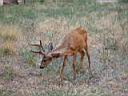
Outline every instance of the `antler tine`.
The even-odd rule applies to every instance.
[[[40,47],[40,45],[38,44],[30,44],[31,46],[35,46]]]
[[[45,52],[43,48],[41,40],[40,39],[40,44],[31,44],[32,46],[36,46],[40,48],[40,51],[35,51],[31,50],[31,52],[36,53],[43,55],[45,55]],[[41,50],[42,48],[43,52]]]
[[[42,45],[42,41],[40,39],[40,46],[43,51],[44,53],[45,51]]]
[[[41,51],[42,49],[44,53],[45,51],[42,44],[41,40],[40,39],[40,44],[29,44],[32,46],[36,46],[40,48]]]
[[[35,51],[31,50],[30,52],[37,53],[43,55],[45,55],[45,53],[41,51]]]

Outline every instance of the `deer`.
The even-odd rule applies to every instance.
[[[85,54],[87,55],[89,66],[88,65],[89,71],[92,75],[90,65],[91,62],[90,61],[90,56],[88,50],[88,45],[87,41],[88,39],[87,32],[84,28],[80,26],[81,27],[78,27],[73,30],[66,35],[65,35],[60,44],[59,44],[54,48],[52,43],[50,43],[50,49],[51,51],[49,52],[45,52],[44,48],[43,48],[41,40],[40,39],[40,44],[30,44],[33,46],[38,46],[41,50],[39,51],[35,51],[31,50],[31,52],[40,54],[41,56],[42,54],[42,59],[41,61],[40,68],[43,69],[47,67],[52,61],[54,59],[62,57],[63,58],[63,62],[62,69],[60,71],[60,78],[63,82],[64,77],[64,73],[63,72],[65,67],[67,63],[67,58],[70,56],[74,57],[73,58],[72,62],[73,72],[73,78],[75,81],[77,72],[76,69],[76,63],[77,65],[76,59],[78,54],[80,54],[80,69],[83,68],[83,62]]]

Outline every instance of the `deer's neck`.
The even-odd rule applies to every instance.
[[[53,51],[49,53],[51,54],[59,54],[59,56],[57,57],[59,57],[63,56],[67,48],[63,45],[59,45],[61,46],[57,46],[54,50],[53,48]]]
[[[66,48],[65,47],[61,47],[61,46],[57,48],[52,51],[52,53],[58,53],[63,54],[66,50]]]

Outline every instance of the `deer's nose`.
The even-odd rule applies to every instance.
[[[45,67],[44,66],[40,66],[40,69],[44,69]]]

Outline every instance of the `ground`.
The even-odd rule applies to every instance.
[[[128,37],[128,3],[119,2],[101,3],[94,2],[97,0],[72,0],[63,2],[60,0],[55,0],[59,2],[51,0],[49,2],[45,0],[42,4],[37,2],[33,4],[29,3],[22,5],[1,6],[0,9],[0,96],[127,96],[128,94]],[[72,57],[68,58],[68,63],[65,69],[65,76],[68,78],[62,82],[60,82],[59,75],[62,64],[63,58],[58,59],[53,61],[48,67],[42,70],[39,67],[41,59],[41,56],[30,53],[30,49],[35,49],[30,46],[31,43],[39,43],[39,40],[42,40],[43,45],[46,50],[49,42],[53,42],[54,46],[57,45],[64,35],[71,31],[80,26],[86,29],[88,33],[88,37],[89,51],[91,58],[91,66],[93,77],[89,79],[89,73],[87,69],[88,63],[87,58],[85,55],[84,66],[85,71],[78,72],[76,80],[73,80],[72,67],[71,68]],[[77,68],[79,68],[79,55],[77,61]]]

